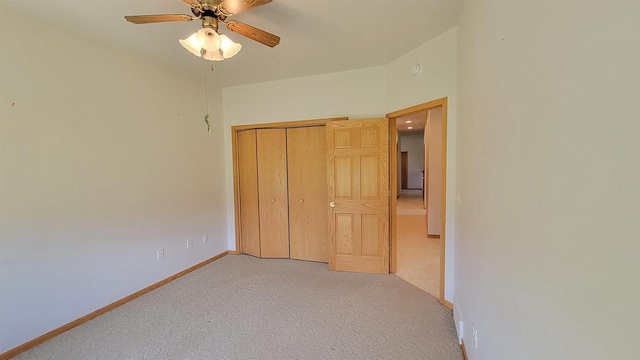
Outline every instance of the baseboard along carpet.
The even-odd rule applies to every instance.
[[[451,311],[438,303],[436,299],[393,275],[372,275],[328,271],[326,264],[289,260],[260,259],[241,255],[222,258],[56,337],[19,355],[14,359],[118,359],[323,359],[406,359],[461,360],[462,354],[455,330]]]

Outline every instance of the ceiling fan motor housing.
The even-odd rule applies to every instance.
[[[202,16],[202,24],[203,28],[211,28],[218,32],[218,28],[219,22],[218,18],[214,15],[212,16],[205,13],[206,14]]]

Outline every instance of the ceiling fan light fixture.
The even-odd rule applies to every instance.
[[[190,8],[192,15],[180,14],[166,14],[144,15],[125,16],[125,20],[134,24],[144,24],[174,22],[183,22],[195,20],[202,20],[202,28],[185,39],[179,39],[179,43],[192,54],[201,58],[206,56],[207,60],[218,61],[233,57],[240,51],[242,46],[234,42],[226,36],[218,33],[220,23],[224,24],[228,30],[272,48],[280,44],[280,37],[265,31],[235,20],[228,20],[228,18],[238,13],[270,3],[274,0],[183,0]]]
[[[220,37],[220,49],[225,60],[226,59],[231,58],[237,54],[241,49],[241,44],[235,43],[223,33]]]
[[[190,52],[195,55],[199,57],[201,56],[201,51],[202,47],[197,38],[197,35],[198,34],[194,33],[186,39],[180,39],[179,41],[182,46]]]
[[[221,41],[220,36],[216,33],[214,29],[206,27],[201,29],[197,33],[197,39],[203,48],[208,51],[215,51],[220,49]]]
[[[219,50],[211,51],[204,50],[203,53],[202,57],[207,60],[212,61],[221,61],[225,59]]]

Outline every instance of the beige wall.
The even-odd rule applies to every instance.
[[[640,98],[640,1],[502,2],[466,1],[459,26],[458,190],[462,193],[457,222],[455,302],[457,315],[464,321],[464,337],[470,360],[636,359],[639,354],[640,316],[640,190],[640,140],[640,108],[637,103]],[[478,328],[478,349],[473,346],[472,324]]]
[[[204,84],[201,79],[184,79],[182,73],[124,51],[54,27],[2,6],[0,13],[0,319],[0,353],[5,351],[226,250],[224,175],[219,169],[223,156],[220,90],[209,89],[214,132],[207,134],[204,122]],[[164,247],[166,259],[156,261],[156,251]],[[194,248],[187,250],[185,241],[194,238]],[[209,243],[202,244],[202,234],[209,234]]]

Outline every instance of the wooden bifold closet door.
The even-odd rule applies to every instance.
[[[239,131],[236,138],[239,199],[240,239],[243,253],[264,258],[288,258],[324,262],[328,262],[328,217],[327,200],[328,192],[326,166],[326,133],[325,126],[310,126],[310,127],[255,129]]]
[[[328,194],[326,168],[326,131],[324,126],[292,128],[287,130],[288,175],[289,193],[290,258],[297,259],[324,262],[328,262],[328,219],[327,198]]]
[[[289,258],[329,263],[329,270],[376,273],[389,273],[389,135],[387,119],[356,120],[333,119],[322,124],[299,125],[294,123],[257,125],[236,130],[234,169],[239,177],[237,184],[236,205],[240,207],[236,214],[240,244],[243,253],[265,258]]]
[[[256,141],[256,132],[254,129],[237,132],[237,153],[238,159],[242,159],[238,163],[239,190],[240,194],[239,209],[241,221],[240,224],[240,238],[243,253],[258,257],[261,257],[260,246],[260,224],[258,202],[258,183]]]
[[[286,129],[259,129],[255,131],[257,135],[258,180],[260,225],[260,240],[261,258],[289,258],[289,218],[287,184],[287,170]]]

